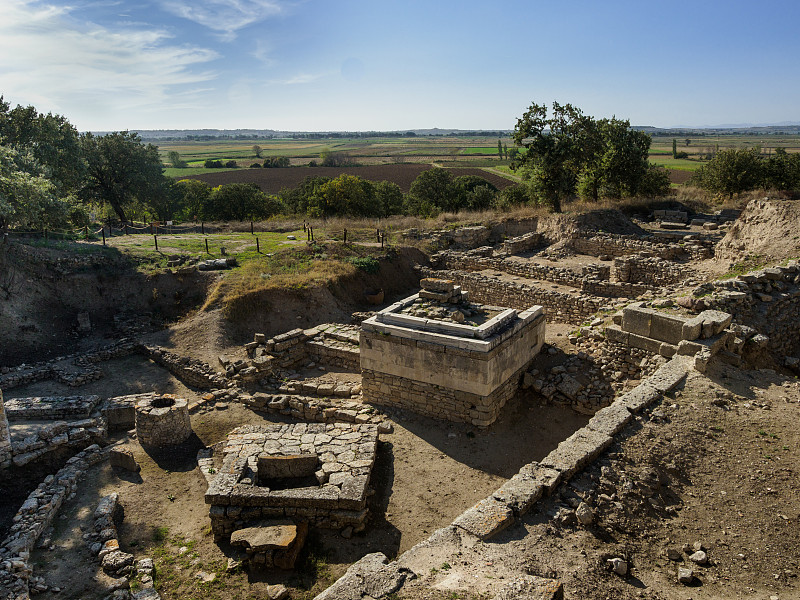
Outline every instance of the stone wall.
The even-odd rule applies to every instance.
[[[79,396],[61,396],[14,398],[6,401],[6,414],[9,421],[22,420],[56,420],[85,419],[89,417],[94,409],[100,401],[100,397],[96,395],[83,395]]]
[[[14,367],[0,367],[0,388],[7,390],[39,381],[53,379],[72,387],[79,386],[102,377],[102,372],[95,367],[91,366],[95,363],[122,357],[135,353],[139,350],[137,344],[125,338],[113,344],[88,353],[77,353],[38,363],[32,365],[24,364]],[[70,359],[78,369],[73,370],[58,364]]]
[[[712,255],[712,242],[698,239],[681,244],[662,242],[646,239],[633,235],[609,234],[604,233],[588,237],[577,237],[570,240],[570,245],[576,252],[593,256],[600,256],[607,255],[613,257],[625,256],[645,251],[666,260],[687,256],[697,260],[707,258]]]
[[[362,530],[368,513],[367,504],[368,487],[377,449],[378,429],[374,424],[299,424],[247,425],[238,428],[229,434],[222,466],[210,484],[205,496],[216,541],[226,539],[234,531],[260,519],[288,517],[308,521],[310,525],[326,528],[341,528],[350,526],[357,530]],[[318,484],[302,481],[298,485],[273,489],[257,481],[257,463],[260,456],[291,456],[299,453],[302,442],[306,453],[319,457],[315,475]]]
[[[39,429],[36,433],[16,442],[12,442],[12,461],[14,466],[20,468],[49,454],[69,448],[73,450],[81,449],[93,444],[106,442],[106,426],[102,419],[89,418],[78,421],[62,422],[57,422]]]
[[[62,504],[75,492],[78,481],[91,466],[105,459],[107,455],[98,445],[92,445],[68,460],[66,465],[54,475],[49,475],[28,497],[15,516],[7,537],[0,544],[0,588],[8,593],[16,600],[29,600],[28,582],[32,574],[32,566],[28,563],[30,554],[43,531],[49,527]]]
[[[135,410],[135,426],[138,439],[142,446],[159,448],[178,445],[187,440],[192,434],[187,400],[178,398],[171,395],[157,395],[143,398],[136,403]]]
[[[701,285],[693,291],[694,297],[685,298],[685,303],[696,309],[711,308],[731,313],[735,323],[747,327],[752,327],[768,337],[767,347],[780,357],[787,356],[800,357],[800,337],[797,324],[800,319],[800,264],[796,261],[789,261],[787,265],[758,270],[730,279],[714,281]]]
[[[12,452],[9,429],[3,399],[3,393],[0,388],[0,469],[4,469],[10,465]]]
[[[218,373],[206,363],[199,360],[187,357],[182,357],[157,346],[141,346],[140,351],[152,361],[166,369],[185,384],[204,390],[224,387],[227,383],[225,376]]]
[[[644,252],[614,259],[614,278],[619,282],[627,282],[643,284],[650,286],[665,286],[688,280],[694,276],[694,270],[687,264],[664,259]]]
[[[424,277],[438,277],[456,281],[468,293],[471,300],[497,306],[505,306],[522,310],[533,304],[542,305],[549,320],[573,324],[579,324],[602,309],[606,308],[608,299],[580,294],[568,294],[527,284],[504,281],[478,273],[456,270],[434,270],[423,267],[420,271]]]

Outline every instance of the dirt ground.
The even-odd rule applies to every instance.
[[[718,365],[705,376],[692,372],[683,389],[671,394],[626,430],[627,438],[611,447],[596,464],[524,518],[523,522],[485,543],[457,544],[441,557],[441,567],[402,589],[401,599],[487,598],[506,581],[523,574],[558,578],[563,582],[565,598],[683,600],[712,600],[743,598],[788,600],[799,598],[800,549],[800,482],[797,465],[800,458],[800,434],[796,426],[800,410],[800,383],[768,371],[746,371]],[[579,526],[570,508],[583,499],[595,508],[596,522],[588,527]],[[693,546],[698,541],[708,554],[706,566],[693,565],[683,545]],[[614,557],[626,558],[632,569],[627,578],[609,572],[606,561]],[[692,567],[696,580],[690,587],[677,583],[677,567]]]
[[[366,531],[346,540],[336,531],[315,531],[301,560],[303,566],[295,573],[270,572],[265,574],[225,573],[228,556],[238,556],[237,549],[214,545],[204,499],[205,481],[196,467],[196,450],[223,441],[228,431],[242,424],[277,420],[275,416],[256,413],[238,404],[212,405],[192,416],[193,438],[179,449],[160,455],[147,454],[138,443],[119,435],[118,439],[132,449],[143,470],[137,476],[115,471],[106,464],[93,469],[80,486],[78,495],[63,507],[52,535],[45,535],[46,547],[37,549],[33,557],[36,573],[61,590],[58,594],[44,593],[41,598],[103,598],[113,584],[100,570],[81,536],[91,529],[91,514],[101,496],[117,491],[126,514],[119,530],[121,547],[138,557],[154,556],[162,573],[158,581],[163,598],[219,598],[262,597],[268,584],[279,582],[291,587],[296,598],[313,589],[315,593],[365,553],[379,551],[393,557],[421,541],[502,484],[523,465],[544,456],[588,419],[565,408],[538,404],[523,391],[507,405],[497,423],[487,431],[396,411],[390,414],[395,423],[394,433],[382,435],[372,479],[374,494],[370,499],[370,519]],[[139,356],[101,363],[106,377],[80,388],[80,393],[95,393],[107,396],[150,391],[167,392],[193,398],[197,395],[163,370]],[[9,397],[71,393],[62,384],[46,381],[13,390]],[[219,583],[203,583],[194,576],[197,572],[214,573]],[[327,374],[352,379],[354,374]],[[186,345],[176,350],[191,353]]]

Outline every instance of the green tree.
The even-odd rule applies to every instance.
[[[67,217],[69,207],[67,203],[59,200],[55,193],[56,188],[48,179],[36,172],[37,166],[31,159],[21,156],[13,149],[0,146],[0,229],[5,230],[10,226],[31,227],[39,229],[63,223]]]
[[[673,138],[672,143],[672,153],[673,159],[677,159],[677,139]]]
[[[65,195],[77,190],[80,186],[85,175],[86,166],[83,157],[79,134],[73,125],[63,116],[50,114],[40,114],[33,106],[12,108],[0,95],[0,144],[15,150],[21,154],[31,156],[37,164],[42,176],[50,180],[55,187],[55,192]]]
[[[321,185],[315,196],[316,201],[313,205],[309,214],[316,216],[346,215],[351,216],[382,216],[383,212],[382,207],[376,200],[375,188],[372,183],[359,177],[347,174],[343,174]]]
[[[585,162],[584,155],[593,149],[590,142],[594,139],[593,120],[571,105],[553,102],[551,115],[546,106],[533,103],[517,122],[513,136],[515,143],[527,150],[515,160],[514,168],[522,167],[523,178],[529,181],[533,193],[539,202],[551,207],[554,212],[561,212],[562,200],[574,193],[579,169]]]
[[[569,104],[561,105],[554,101],[551,113],[546,106],[533,104],[517,123],[514,134],[515,143],[527,152],[518,154],[512,163],[512,168],[521,168],[523,179],[527,181],[535,201],[549,206],[560,213],[562,200],[578,193],[581,197],[596,200],[600,197],[618,197],[636,195],[649,171],[648,155],[651,137],[643,132],[631,129],[629,121],[614,118],[595,120]]]
[[[777,147],[774,155],[769,157],[764,166],[764,185],[767,187],[782,190],[795,190],[800,189],[800,154],[796,153],[788,154],[784,148]]]
[[[731,197],[742,192],[754,189],[763,184],[764,178],[764,165],[758,148],[746,149],[731,148],[720,151],[708,162],[695,172],[692,178],[693,183],[704,189],[714,193],[725,194]]]
[[[412,183],[409,194],[411,198],[406,204],[413,209],[422,211],[413,214],[431,214],[431,211],[456,211],[463,206],[464,190],[454,182],[452,174],[446,168],[433,168],[422,172]]]
[[[82,144],[87,162],[87,176],[81,194],[84,200],[101,202],[109,204],[123,223],[127,221],[126,208],[136,199],[146,203],[149,194],[158,193],[160,187],[167,185],[157,147],[151,144],[144,145],[137,134],[125,131],[111,133],[101,136],[95,136],[89,133],[83,135]]]
[[[183,219],[195,220],[201,216],[203,212],[203,208],[209,197],[211,190],[210,186],[206,183],[202,181],[194,179],[185,179],[177,181],[175,186],[182,196],[181,204],[183,211],[181,215]]]
[[[375,190],[376,200],[378,204],[382,209],[382,216],[388,216],[402,213],[403,209],[404,196],[400,187],[395,183],[387,181],[380,181],[375,184]]]
[[[508,149],[507,144],[503,144],[503,151],[505,159],[508,159],[509,157],[509,153]]]
[[[256,144],[252,146],[252,149],[254,153],[256,158],[261,158],[262,150],[261,146],[260,146]]]
[[[228,221],[243,221],[268,218],[281,212],[282,206],[277,197],[265,195],[255,183],[231,183],[213,188],[203,206],[202,215],[205,220]]]
[[[188,163],[182,159],[178,151],[173,150],[168,152],[168,159],[173,168],[184,168],[188,167]]]
[[[497,209],[504,210],[517,206],[527,204],[530,200],[530,191],[526,185],[513,185],[506,188],[499,193],[495,195],[494,201],[494,205]]]
[[[503,148],[502,143],[500,139],[498,139],[497,144],[497,148],[499,157],[502,161],[503,157]]]
[[[150,213],[160,221],[171,221],[185,209],[183,203],[184,197],[182,191],[171,179],[166,179],[152,187],[146,195],[143,200]]]

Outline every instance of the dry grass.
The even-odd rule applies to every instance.
[[[220,278],[210,292],[204,305],[204,310],[221,306],[228,317],[237,318],[244,317],[266,301],[277,291],[301,292],[317,286],[326,285],[356,274],[358,268],[350,259],[377,255],[381,249],[355,245],[328,242],[304,245],[274,253],[273,255],[251,260]]]

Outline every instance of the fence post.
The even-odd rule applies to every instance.
[[[205,249],[207,254],[210,254],[208,246],[208,240],[209,239],[205,238]]]
[[[251,221],[251,235],[255,234],[254,233],[254,224],[252,220]]]
[[[158,248],[157,235],[154,235],[155,248],[156,252],[158,252]]]
[[[101,231],[102,231],[102,238],[103,246],[107,245],[106,244],[105,228],[103,227]]]
[[[205,235],[204,226],[204,222],[201,222],[201,234]]]
[[[259,238],[257,237],[256,236],[257,253],[260,253],[260,247]]]
[[[346,244],[347,242],[347,230],[348,229],[344,228],[343,239],[343,243]]]

